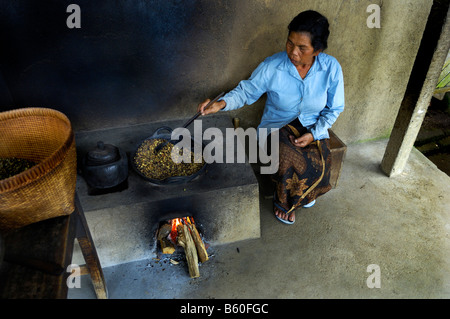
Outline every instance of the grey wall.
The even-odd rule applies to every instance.
[[[233,88],[240,80],[249,76],[254,68],[267,56],[284,49],[288,23],[300,11],[314,9],[328,17],[332,28],[327,53],[337,57],[343,68],[346,87],[346,109],[334,126],[334,130],[347,143],[388,135],[391,130],[407,84],[433,0],[227,0],[155,0],[63,1],[1,0],[0,5],[0,33],[2,44],[0,52],[0,111],[29,106],[43,106],[58,109],[70,118],[76,131],[131,125],[139,123],[189,117],[195,113],[196,105],[204,99]],[[264,104],[264,97],[253,105],[229,114],[240,117],[243,126],[257,126]],[[367,6],[372,3],[381,4],[381,29],[370,29],[366,26]],[[68,29],[66,8],[71,2],[81,6],[81,29]]]

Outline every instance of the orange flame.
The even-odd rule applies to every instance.
[[[171,220],[171,224],[172,228],[171,230],[170,237],[174,244],[176,244],[178,234],[177,227],[179,225],[183,224],[183,223],[187,225],[188,224],[194,224],[194,221],[192,217],[184,217],[182,218],[175,218]]]
[[[182,224],[182,222],[181,218],[176,218],[171,220],[172,229],[171,230],[170,236],[173,242],[176,243],[177,235],[178,234],[177,230],[177,226],[181,224]]]

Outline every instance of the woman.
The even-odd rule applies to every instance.
[[[272,177],[276,184],[276,190],[274,196],[274,213],[277,219],[286,224],[293,224],[295,220],[295,208],[300,207],[310,207],[315,204],[315,199],[331,189],[329,182],[331,160],[328,131],[344,108],[344,84],[341,66],[335,58],[323,52],[327,47],[329,32],[328,20],[318,12],[309,10],[302,12],[293,19],[288,27],[288,37],[285,50],[267,58],[257,67],[248,80],[241,81],[239,85],[204,111],[209,99],[200,104],[198,109],[204,115],[222,111],[234,110],[254,103],[266,92],[267,100],[259,128],[279,129],[279,153],[280,163],[278,172]]]

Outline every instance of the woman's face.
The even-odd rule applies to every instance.
[[[315,56],[319,54],[320,50],[315,51],[311,43],[310,36],[308,32],[290,32],[287,41],[286,46],[286,50],[289,58],[292,63],[297,67],[302,65],[313,64]]]

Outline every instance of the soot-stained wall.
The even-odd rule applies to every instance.
[[[39,106],[55,108],[67,114],[77,130],[126,125],[155,120],[174,115],[173,109],[177,105],[186,104],[185,100],[193,95],[198,99],[211,92],[197,93],[203,86],[200,78],[194,79],[191,74],[199,74],[207,70],[194,67],[207,50],[216,50],[214,55],[219,61],[224,52],[217,48],[224,42],[222,32],[214,32],[214,26],[210,26],[214,17],[226,18],[226,14],[219,4],[191,0],[173,1],[76,1],[81,10],[81,29],[69,29],[65,22],[71,13],[66,12],[67,6],[75,1],[28,1],[20,0],[2,3],[0,16],[2,41],[1,65],[3,79],[2,92],[10,93],[2,95],[2,110],[14,107]],[[196,110],[192,103],[186,109],[176,112],[175,117],[187,116]]]
[[[250,74],[265,57],[285,49],[288,24],[295,15],[304,10],[311,9],[319,11],[329,19],[331,33],[327,53],[336,57],[343,67],[346,90],[346,107],[333,128],[345,143],[384,136],[391,130],[407,84],[433,0],[282,0],[101,0],[97,1],[79,0],[20,0],[10,1],[2,0],[0,4],[0,34],[2,46],[0,53],[0,111],[33,106],[50,107],[61,111],[69,117],[76,131],[91,130],[173,119],[187,118],[193,115],[199,102],[231,89]],[[252,106],[231,112],[229,116],[239,116],[244,127],[258,125],[264,104],[264,96]],[[81,8],[81,29],[69,29],[66,24],[69,14],[66,10],[72,2]],[[373,3],[381,8],[381,28],[369,28],[366,23],[369,15],[367,9]]]

